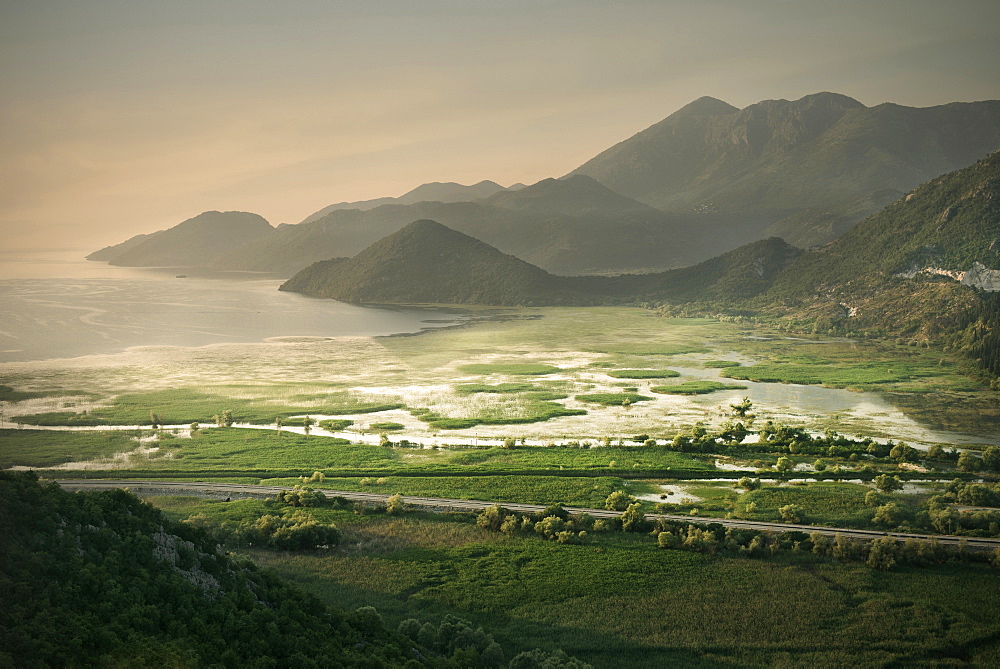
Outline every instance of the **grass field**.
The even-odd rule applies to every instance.
[[[106,459],[118,454],[134,450],[141,445],[131,435],[120,431],[114,432],[82,432],[64,433],[29,430],[5,430],[0,430],[0,468],[8,468],[14,466],[37,468],[53,467],[71,462],[86,460]]]
[[[729,384],[712,381],[690,381],[672,385],[662,385],[649,388],[652,392],[662,394],[687,395],[694,395],[709,394],[720,391],[745,389],[747,386],[736,384]]]
[[[492,535],[459,518],[418,516],[386,517],[321,510],[318,517],[341,527],[345,537],[341,548],[321,554],[295,554],[253,550],[252,557],[327,601],[346,608],[374,604],[392,625],[408,617],[437,620],[451,613],[483,626],[512,652],[536,647],[559,648],[598,667],[811,665],[909,666],[937,663],[969,663],[992,667],[999,660],[997,630],[1000,625],[1000,570],[957,563],[879,573],[859,564],[841,564],[806,554],[785,553],[773,558],[752,559],[658,549],[652,539],[641,535],[597,534],[584,546],[559,545],[533,537]],[[233,520],[265,510],[258,501],[236,511],[236,504],[170,498],[156,501],[177,518],[196,513]],[[793,615],[774,615],[775,602]]]

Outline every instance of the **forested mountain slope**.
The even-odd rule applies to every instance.
[[[913,108],[887,103],[870,108],[849,97],[833,93],[817,93],[795,101],[765,100],[740,110],[716,99],[701,98],[647,129],[597,155],[571,173],[591,176],[616,192],[676,214],[693,215],[691,225],[718,226],[722,231],[736,224],[752,226],[762,236],[775,233],[800,248],[827,242],[918,184],[937,175],[966,166],[1000,146],[1000,101],[956,103],[927,108]]]
[[[996,152],[970,167],[930,180],[825,247],[804,254],[777,277],[772,287],[760,299],[759,306],[788,319],[815,323],[819,329],[861,332],[934,340],[964,352],[996,376],[1000,370],[1000,152]]]

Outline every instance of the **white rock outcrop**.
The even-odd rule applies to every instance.
[[[988,269],[981,263],[977,261],[973,265],[971,269],[967,271],[961,279],[961,284],[992,292],[1000,291],[1000,270],[992,270]]]

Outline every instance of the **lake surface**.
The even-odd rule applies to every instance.
[[[0,253],[0,362],[39,360],[118,352],[137,346],[164,345],[190,347],[221,343],[259,342],[278,337],[322,337],[367,336],[418,332],[424,329],[454,324],[462,318],[455,313],[429,309],[364,307],[277,291],[282,279],[253,273],[212,273],[184,268],[123,268],[82,260],[81,252],[51,252],[31,254]]]

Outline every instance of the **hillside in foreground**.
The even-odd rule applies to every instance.
[[[72,495],[53,485],[40,485],[33,475],[0,473],[0,589],[5,603],[0,618],[0,664],[7,666],[313,666],[401,665],[414,657],[412,644],[359,615],[337,611],[249,563],[224,555],[206,535],[190,525],[169,522],[159,511],[123,490]]]

